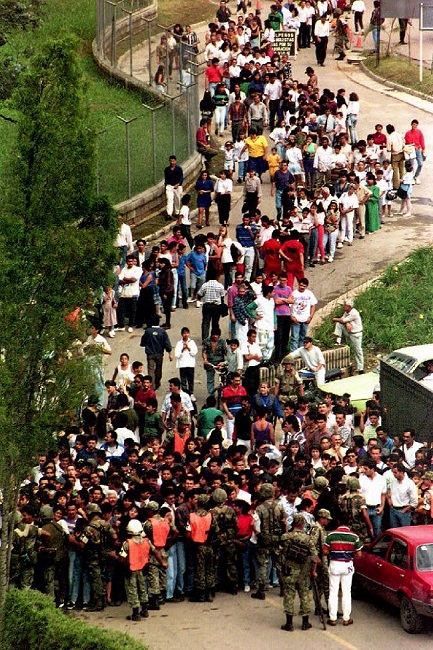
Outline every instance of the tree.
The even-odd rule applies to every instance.
[[[107,280],[107,270],[113,269],[114,259],[113,241],[117,226],[113,211],[106,200],[94,198],[94,147],[91,132],[86,129],[87,111],[82,75],[73,39],[51,41],[31,60],[27,71],[21,75],[13,100],[18,113],[17,151],[12,155],[8,192],[0,219],[0,253],[2,276],[0,284],[0,304],[2,316],[0,374],[0,485],[3,495],[3,522],[0,553],[0,608],[4,602],[8,583],[10,543],[19,486],[35,462],[35,454],[55,444],[56,432],[68,425],[76,408],[82,401],[93,381],[93,358],[79,354],[86,324],[82,321],[72,323],[64,318],[89,298]]]

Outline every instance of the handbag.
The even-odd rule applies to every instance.
[[[400,186],[398,189],[396,194],[398,198],[403,199],[407,199],[408,194],[407,190],[404,189]]]
[[[390,201],[395,200],[395,199],[397,196],[397,191],[395,190],[388,190],[386,193],[385,198],[386,196],[386,200]]]

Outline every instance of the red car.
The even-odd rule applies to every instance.
[[[412,634],[421,632],[425,617],[433,617],[433,525],[422,525],[389,529],[376,538],[373,542],[364,546],[361,556],[354,558],[355,569],[354,587],[361,597],[365,594],[376,596],[399,608],[401,624],[405,631]]]

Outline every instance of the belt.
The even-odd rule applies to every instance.
[[[410,507],[410,506],[408,503],[407,505],[399,506],[392,506],[393,509],[397,510],[401,510],[401,509]]]
[[[380,507],[380,504],[372,505],[368,505],[367,503],[367,508],[376,508]]]

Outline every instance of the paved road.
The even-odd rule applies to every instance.
[[[253,601],[248,594],[241,593],[236,597],[224,594],[218,594],[213,604],[196,604],[186,603],[165,605],[160,612],[150,612],[150,618],[137,624],[125,621],[125,616],[130,613],[126,605],[100,614],[82,614],[83,618],[92,624],[127,633],[143,642],[151,650],[231,650],[235,648],[242,650],[262,650],[266,648],[281,650],[297,646],[308,650],[315,648],[322,650],[392,650],[409,647],[413,650],[425,650],[429,643],[433,643],[433,628],[429,624],[426,632],[416,636],[410,636],[401,629],[397,610],[380,603],[369,603],[355,600],[353,611],[354,625],[346,628],[340,623],[335,627],[323,631],[317,617],[312,617],[313,628],[307,632],[300,630],[301,617],[294,617],[295,631],[291,633],[280,631],[280,625],[285,622],[281,601],[275,589],[267,593],[266,601]]]

